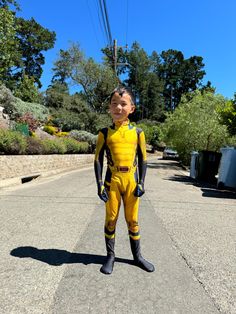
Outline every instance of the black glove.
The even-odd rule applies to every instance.
[[[102,183],[98,188],[98,195],[102,201],[107,202],[109,198],[108,195],[107,191],[104,185]]]
[[[141,197],[145,192],[144,188],[144,184],[145,183],[142,182],[138,183],[134,192],[134,195],[137,197]]]

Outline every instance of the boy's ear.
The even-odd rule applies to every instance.
[[[134,104],[131,108],[131,112],[129,113],[133,113],[135,111],[135,107]]]

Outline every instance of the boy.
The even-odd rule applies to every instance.
[[[124,205],[125,217],[129,232],[131,249],[134,259],[136,265],[149,272],[153,272],[155,270],[153,265],[147,261],[141,256],[140,247],[140,240],[138,220],[138,213],[139,199],[144,193],[144,183],[147,165],[146,154],[146,148],[144,132],[130,124],[128,117],[135,109],[134,98],[132,92],[127,88],[122,86],[115,89],[110,96],[109,111],[113,120],[113,124],[110,128],[105,128],[99,131],[96,149],[94,165],[99,197],[106,203],[105,238],[107,257],[105,262],[100,271],[105,274],[112,274],[115,257],[114,249],[115,241],[115,230],[118,217],[121,200],[122,198]],[[107,159],[107,170],[104,185],[102,179],[103,159],[105,150]],[[137,158],[138,160],[138,172],[137,169]]]

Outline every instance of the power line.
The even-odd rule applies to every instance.
[[[107,40],[108,46],[112,47],[112,38],[110,26],[108,14],[106,4],[106,0],[99,0],[99,4],[102,20],[104,30]]]
[[[106,37],[106,38],[108,42],[108,35],[106,25],[104,14],[102,3],[102,2],[103,1],[99,0],[99,4],[100,10],[102,21],[102,28]]]
[[[104,31],[104,27],[102,25],[100,10],[99,5],[99,0],[96,0],[96,2],[98,17],[99,23],[102,34],[103,34],[104,46],[106,45],[106,35]]]
[[[108,33],[109,41],[111,47],[112,44],[112,38],[110,25],[108,15],[106,3],[106,0],[103,0],[104,12],[105,12],[106,22]]]
[[[97,34],[95,26],[93,19],[93,18],[90,6],[89,5],[89,0],[87,0],[87,4],[90,18],[91,20],[92,26],[95,36],[98,46],[99,48],[100,46],[100,45]]]

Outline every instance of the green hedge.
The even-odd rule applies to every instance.
[[[16,131],[12,131],[0,129],[0,153],[3,154],[13,155],[17,154],[24,154],[26,150],[27,146],[27,142],[26,137],[23,136],[23,135]]]
[[[60,139],[66,147],[67,153],[71,154],[76,153],[87,153],[89,150],[89,144],[86,142],[79,142],[74,139],[70,138],[62,138]]]
[[[6,154],[10,155],[27,154],[31,155],[40,154],[75,154],[90,153],[90,147],[89,143],[85,142],[78,142],[77,140],[70,138],[66,138],[46,139],[42,140],[36,137],[27,137],[16,131],[12,131],[0,129],[0,154]]]

